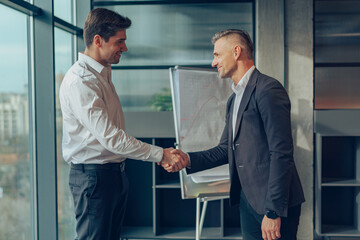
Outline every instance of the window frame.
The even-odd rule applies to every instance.
[[[29,71],[28,89],[29,111],[29,130],[30,172],[31,190],[30,188],[31,206],[31,239],[43,240],[52,239],[58,240],[57,211],[57,191],[56,140],[55,76],[54,53],[54,32],[56,27],[74,35],[74,62],[77,55],[75,53],[79,49],[84,48],[82,36],[82,28],[85,18],[90,10],[90,2],[82,1],[76,1],[75,11],[75,25],[67,22],[58,17],[54,16],[53,1],[43,0],[33,0],[33,3],[20,0],[0,0],[0,4],[4,5],[25,14],[29,16],[28,27],[28,49]],[[77,13],[76,9],[81,9],[82,12]],[[46,47],[47,51],[40,51]],[[53,82],[48,80],[53,78]]]

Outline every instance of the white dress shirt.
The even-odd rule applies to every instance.
[[[234,82],[232,85],[232,89],[236,95],[235,97],[234,104],[232,120],[233,138],[234,140],[235,130],[236,124],[239,107],[246,87],[249,80],[255,68],[254,64],[244,75],[238,83],[236,86]]]
[[[145,143],[136,139],[125,132],[125,126],[124,117],[121,105],[111,80],[111,66],[105,67],[87,55],[79,53],[78,61],[69,69],[64,78],[60,88],[60,101],[63,118],[63,139],[62,146],[64,159],[69,163],[103,164],[110,162],[121,162],[128,158],[157,162],[161,161],[163,154],[162,148]]]

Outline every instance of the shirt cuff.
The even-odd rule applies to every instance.
[[[187,153],[186,153],[188,157],[189,161],[189,165],[185,168],[191,169],[191,162],[190,155]]]
[[[150,146],[150,155],[148,159],[148,161],[159,162],[162,160],[163,154],[163,148],[157,146],[151,145]]]

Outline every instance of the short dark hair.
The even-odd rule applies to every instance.
[[[232,36],[234,35],[237,36],[242,46],[245,50],[246,56],[247,54],[248,59],[253,59],[254,48],[253,43],[249,35],[246,31],[237,29],[226,29],[228,30],[221,31],[215,34],[212,38],[212,42],[214,45],[216,41],[223,37]]]
[[[113,11],[103,8],[96,8],[89,13],[87,17],[85,22],[83,35],[86,46],[89,47],[92,43],[93,39],[95,35],[100,35],[107,42],[111,36],[114,36],[120,30],[126,29],[130,27],[131,21],[129,18],[121,16],[121,15]]]

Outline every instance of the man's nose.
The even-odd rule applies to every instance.
[[[124,44],[122,48],[122,52],[127,52],[128,50],[128,49],[125,43]]]
[[[212,62],[211,66],[214,67],[216,67],[217,63],[215,60],[215,58]]]

